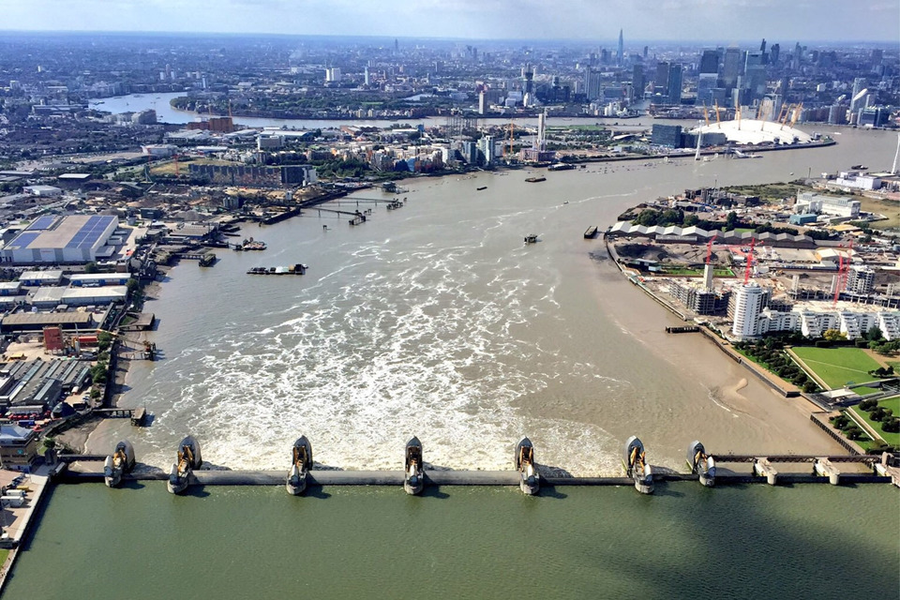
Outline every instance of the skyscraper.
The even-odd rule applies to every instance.
[[[701,56],[699,70],[699,74],[718,74],[719,60],[719,54],[717,50],[704,50]]]
[[[644,75],[643,66],[639,64],[633,65],[632,84],[635,99],[642,99],[646,85]]]
[[[600,98],[602,94],[601,76],[600,72],[592,69],[588,69],[585,74],[585,92],[588,100],[591,101]]]
[[[683,74],[681,65],[674,64],[669,66],[667,92],[667,104],[681,104],[682,92]]]
[[[670,63],[666,62],[657,62],[656,73],[654,84],[654,93],[663,95],[667,94],[669,78]]]
[[[737,83],[737,78],[742,74],[743,52],[738,48],[732,47],[726,49],[723,57],[722,78],[722,84],[725,88],[730,89],[735,87]]]
[[[617,54],[616,62],[618,66],[622,66],[624,63],[624,50],[623,35],[623,31],[621,28],[620,30],[618,39]]]

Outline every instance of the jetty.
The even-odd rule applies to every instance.
[[[700,332],[700,326],[665,326],[665,332],[670,334],[691,333],[695,333]]]
[[[246,274],[255,275],[304,275],[309,267],[305,264],[301,263],[297,263],[289,266],[263,267],[253,267],[248,270]]]

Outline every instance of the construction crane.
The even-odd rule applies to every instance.
[[[712,246],[717,237],[717,232],[710,240],[707,245],[707,251],[705,260],[705,264],[709,266],[710,262],[712,251]]]
[[[840,293],[844,288],[846,286],[847,274],[852,257],[852,239],[849,244],[849,248],[847,258],[845,263],[843,251],[839,250],[844,246],[839,246],[838,254],[839,258],[839,268],[836,281],[834,288],[833,306],[836,306],[839,299]]]
[[[513,148],[514,146],[514,122],[510,120],[509,129],[509,147],[507,156],[510,160],[514,152]]]
[[[746,263],[744,281],[744,285],[747,285],[749,282],[752,270],[752,265],[754,253],[755,244],[756,242],[755,238],[751,238],[751,241],[749,253],[746,254]]]

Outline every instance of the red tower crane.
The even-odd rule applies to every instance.
[[[746,264],[744,280],[744,285],[748,284],[751,275],[755,244],[756,241],[755,238],[751,238],[750,249],[746,256]]]
[[[833,306],[836,306],[839,299],[840,293],[845,288],[847,281],[847,274],[852,258],[852,240],[850,240],[847,258],[845,263],[844,256],[840,249],[838,250],[839,258],[839,267],[833,300]],[[843,246],[839,246],[839,248],[843,248]]]
[[[712,250],[712,246],[714,242],[717,237],[717,232],[710,240],[707,245],[707,251],[705,260],[705,264],[709,266]]]

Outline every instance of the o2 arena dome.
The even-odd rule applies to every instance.
[[[766,144],[798,144],[808,143],[812,141],[811,135],[787,125],[776,122],[751,119],[741,119],[708,124],[694,129],[690,133],[702,132],[704,136],[708,134],[724,134],[729,142],[737,144],[755,145]]]

